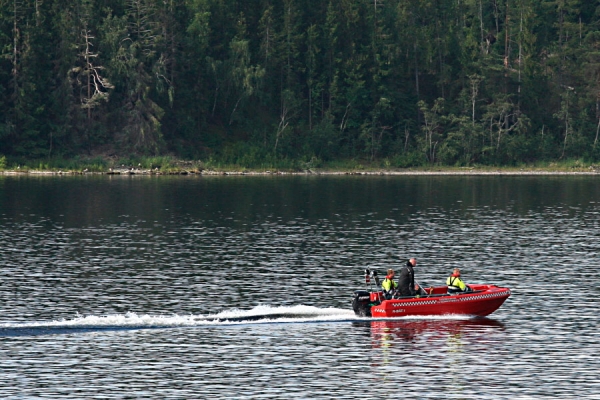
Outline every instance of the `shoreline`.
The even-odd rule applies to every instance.
[[[543,170],[520,169],[516,170],[505,169],[479,170],[470,168],[463,170],[415,170],[411,169],[403,170],[346,171],[337,171],[310,169],[303,171],[231,171],[197,170],[192,169],[166,172],[142,169],[114,169],[107,171],[46,171],[30,170],[24,171],[10,170],[0,171],[0,176],[64,176],[97,175],[138,176],[172,176],[179,175],[184,176],[188,175],[207,176],[412,176],[541,176],[589,176],[600,175],[600,169],[579,170],[575,171]]]

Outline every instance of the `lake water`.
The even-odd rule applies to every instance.
[[[600,293],[600,176],[314,176],[208,177],[88,176],[64,177],[0,176],[0,398],[104,399],[139,398],[173,399],[242,398],[262,399],[367,398],[471,399],[596,398],[600,392],[600,327],[597,297]],[[442,317],[375,320],[355,318],[350,305],[352,291],[364,288],[363,268],[375,268],[381,276],[388,267],[398,267],[409,257],[417,257],[416,279],[427,286],[443,284],[454,266],[460,266],[466,283],[491,283],[512,288],[512,296],[489,318]]]

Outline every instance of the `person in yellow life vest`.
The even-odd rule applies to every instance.
[[[464,283],[460,277],[461,275],[459,268],[455,268],[452,275],[447,278],[446,284],[448,287],[448,293],[456,293],[467,292],[472,291],[470,287]]]
[[[384,291],[384,295],[387,300],[392,299],[397,289],[398,285],[393,279],[395,275],[395,273],[393,269],[388,269],[386,278],[382,281],[382,287]]]

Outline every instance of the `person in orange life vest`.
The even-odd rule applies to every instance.
[[[395,292],[398,286],[398,285],[393,279],[395,275],[395,273],[393,269],[388,269],[386,278],[383,280],[381,285],[384,291],[384,295],[387,300],[392,299]]]
[[[459,268],[455,268],[451,276],[447,278],[446,283],[448,287],[448,293],[456,293],[467,292],[472,291],[470,287],[464,283],[460,277],[461,273]]]

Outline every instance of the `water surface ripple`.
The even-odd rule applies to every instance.
[[[599,369],[600,335],[596,297],[599,293],[600,186],[594,177],[83,177],[0,177],[0,365],[2,398],[116,399],[121,398],[391,398],[468,399],[595,398],[600,391]],[[466,281],[511,287],[513,294],[490,318],[434,317],[373,320],[355,317],[350,308],[351,293],[364,287],[362,270],[396,268],[409,256],[418,257],[417,279],[425,285],[441,284],[454,266],[461,266]]]

